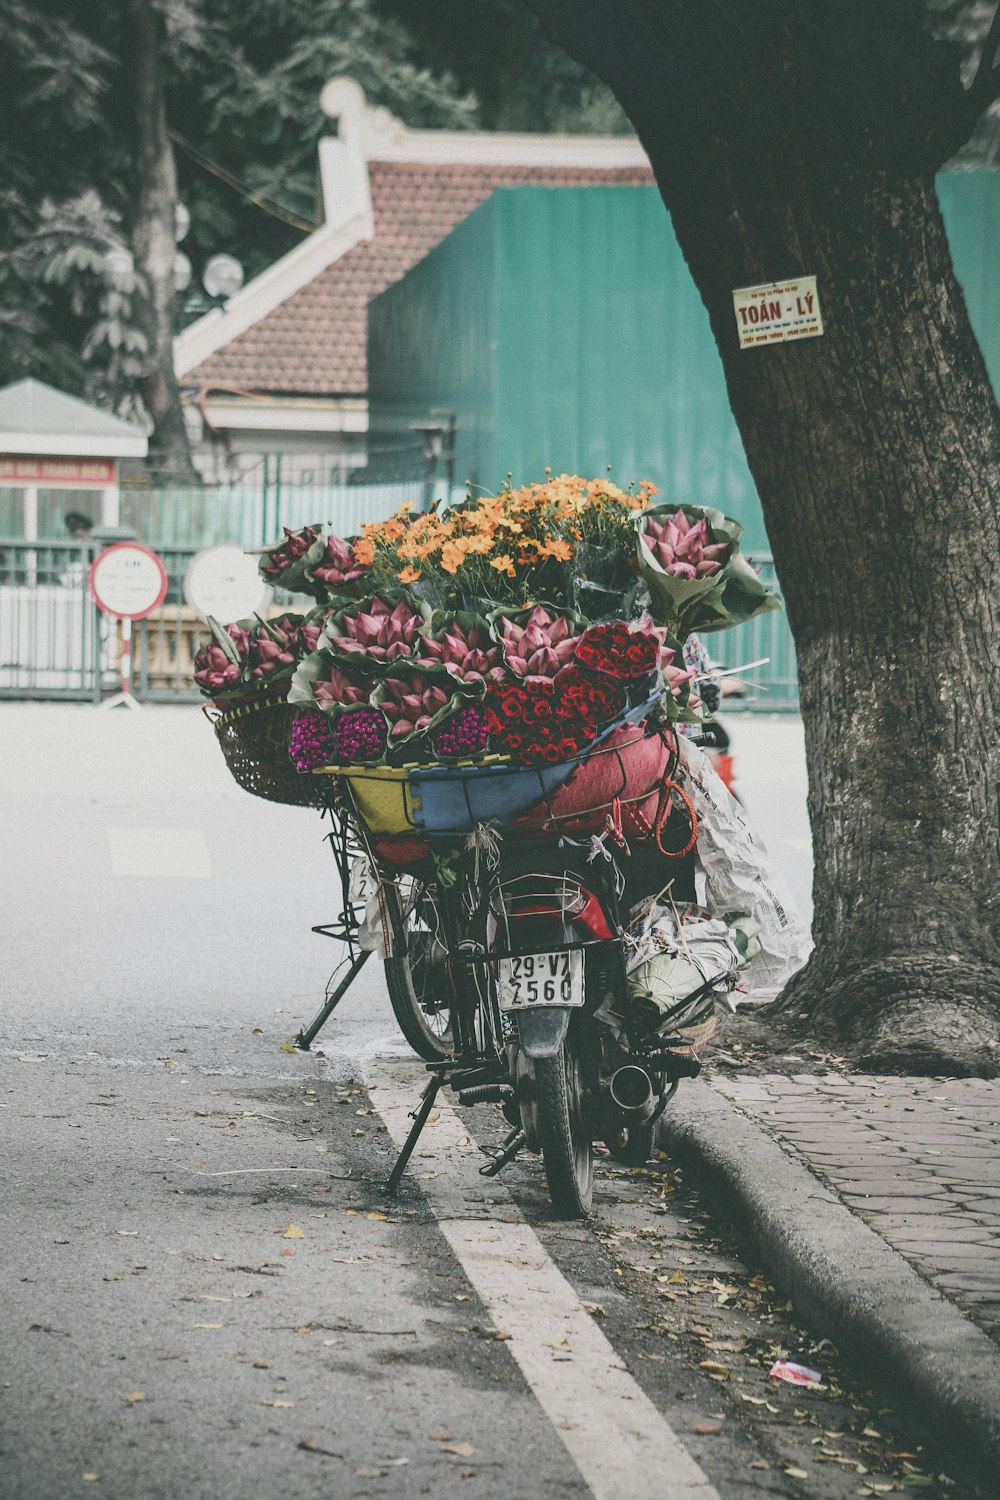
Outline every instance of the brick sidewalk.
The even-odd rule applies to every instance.
[[[827,1075],[711,1076],[706,1081],[781,1143],[794,1147],[809,1169],[923,1276],[1000,1345],[1000,1083],[990,1081]]]

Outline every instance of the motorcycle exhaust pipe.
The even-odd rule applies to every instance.
[[[609,1087],[610,1097],[614,1105],[621,1113],[639,1121],[647,1120],[652,1114],[656,1105],[656,1098],[650,1077],[643,1068],[634,1065],[626,1065],[617,1069],[611,1078]]]

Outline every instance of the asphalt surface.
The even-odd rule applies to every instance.
[[[848,1345],[832,1346],[698,1195],[696,1174],[661,1160],[638,1172],[602,1165],[590,1224],[553,1221],[538,1160],[526,1157],[485,1189],[478,1146],[493,1144],[506,1129],[490,1107],[454,1116],[445,1107],[422,1141],[396,1201],[382,1187],[423,1074],[395,1034],[380,976],[370,964],[310,1056],[282,1049],[318,1006],[338,952],[309,928],[334,916],[333,865],[316,815],[251,799],[230,781],[212,735],[196,709],[96,710],[87,706],[0,705],[0,797],[7,857],[0,868],[4,945],[0,1096],[5,1162],[0,1228],[5,1252],[0,1389],[0,1497],[25,1500],[101,1494],[121,1500],[225,1500],[274,1494],[642,1497],[876,1494],[921,1487],[963,1497],[905,1401],[888,1410]],[[798,1389],[768,1378],[775,1358],[798,1360],[822,1372],[818,1389]],[[801,863],[801,823],[776,825],[775,857]],[[781,803],[772,746],[760,795]],[[794,725],[768,732],[794,750]],[[650,1479],[648,1453],[664,1454]]]

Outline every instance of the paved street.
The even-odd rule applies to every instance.
[[[497,1182],[479,1177],[480,1151],[505,1129],[491,1108],[436,1111],[397,1201],[381,1190],[423,1073],[395,1031],[380,976],[370,964],[309,1057],[282,1047],[319,1004],[338,950],[308,929],[334,915],[333,865],[316,815],[251,799],[231,782],[209,728],[195,707],[103,712],[77,705],[1,705],[4,947],[0,1106],[5,1141],[3,1374],[0,1407],[0,1494],[7,1500],[103,1495],[119,1500],[233,1500],[268,1495],[599,1496],[599,1500],[877,1494],[923,1485],[944,1492],[940,1460],[906,1406],[888,1410],[851,1354],[798,1322],[795,1304],[706,1204],[692,1175],[661,1159],[639,1172],[601,1165],[591,1224],[553,1222],[538,1161],[526,1156]],[[734,739],[744,801],[773,818],[772,852],[798,892],[808,878],[799,731],[794,721],[736,721]],[[789,1105],[781,1127],[817,1117],[809,1087],[718,1080],[749,1108]],[[821,1387],[805,1391],[767,1378],[774,1359],[786,1357],[820,1370]]]

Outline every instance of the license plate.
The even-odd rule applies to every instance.
[[[524,955],[498,960],[498,1003],[503,1012],[549,1005],[566,1006],[582,1006],[584,1002],[584,953],[579,950],[546,954]]]

